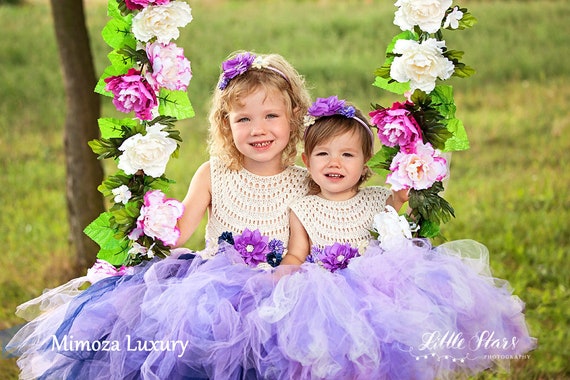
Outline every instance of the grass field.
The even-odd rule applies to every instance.
[[[566,1],[461,1],[480,21],[472,30],[446,34],[447,46],[466,51],[463,61],[478,70],[471,79],[453,80],[459,118],[463,120],[470,138],[471,150],[453,154],[451,178],[445,196],[455,208],[457,217],[443,228],[447,239],[474,238],[489,247],[494,275],[509,280],[515,293],[526,302],[527,321],[539,344],[527,360],[513,360],[511,375],[484,375],[480,378],[547,379],[570,379],[569,351],[570,267],[568,256],[570,249],[570,112],[566,103],[570,96],[570,25],[567,20],[570,4]],[[0,94],[0,198],[3,208],[0,217],[0,331],[23,322],[13,314],[17,305],[69,279],[70,257],[65,199],[65,173],[62,140],[65,99],[49,6],[40,0],[20,7],[0,6]],[[188,93],[198,116],[178,123],[184,140],[179,159],[170,162],[167,177],[177,180],[169,195],[182,199],[195,168],[207,158],[205,142],[209,96],[217,78],[221,61],[234,50],[281,53],[307,78],[313,97],[337,94],[366,109],[371,102],[391,105],[392,96],[372,86],[374,70],[383,63],[386,44],[399,31],[393,24],[393,1],[378,0],[358,1],[227,1],[191,0],[194,18],[177,42],[184,47],[194,72]],[[108,49],[98,34],[107,20],[104,2],[87,0],[87,20],[98,73],[105,69]],[[17,378],[14,359],[0,359],[0,379]],[[202,248],[199,233],[187,244],[193,248]],[[113,111],[107,98],[102,113],[108,117]],[[382,184],[382,178],[374,178],[371,183]]]

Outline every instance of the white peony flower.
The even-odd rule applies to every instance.
[[[163,131],[164,126],[158,123],[147,128],[147,135],[137,134],[126,139],[118,149],[124,152],[119,158],[118,168],[123,170],[127,174],[134,174],[141,170],[146,174],[156,178],[161,176],[165,173],[166,166],[171,155],[177,149],[177,144],[175,140],[168,137],[168,133]]]
[[[374,216],[373,228],[378,234],[378,239],[382,248],[386,250],[392,249],[400,246],[402,242],[412,238],[412,236],[409,224],[405,217],[399,215],[392,206],[386,206],[385,211],[384,211]]]
[[[457,29],[459,26],[459,22],[463,17],[463,12],[459,10],[459,8],[458,7],[454,7],[452,11],[447,17],[443,25],[444,29],[449,27],[452,29]]]
[[[114,196],[114,201],[117,203],[121,203],[126,204],[130,198],[131,198],[132,194],[127,185],[122,185],[118,187],[113,189],[112,188],[112,193]]]
[[[430,33],[436,33],[441,27],[443,19],[447,10],[452,5],[452,0],[398,0],[394,5],[400,8],[395,12],[394,24],[398,26],[403,30],[412,30],[417,25],[423,31]]]
[[[402,56],[396,56],[391,66],[390,73],[391,78],[399,82],[404,83],[409,81],[412,93],[417,88],[429,94],[435,87],[435,83],[437,78],[444,80],[450,78],[455,69],[453,62],[443,56],[442,49],[445,48],[445,41],[441,41],[431,38],[422,42],[421,44],[414,40],[401,39],[396,42],[393,51],[394,54],[399,54]]]
[[[168,44],[170,41],[179,37],[179,32],[178,28],[185,26],[192,21],[191,8],[186,2],[180,1],[174,1],[160,6],[150,6],[145,8],[133,18],[132,27],[132,31],[136,39],[140,41],[147,42],[156,37],[157,41],[161,43]]]

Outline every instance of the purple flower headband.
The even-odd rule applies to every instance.
[[[223,75],[218,85],[219,90],[224,90],[232,79],[244,73],[253,67],[258,69],[265,68],[275,72],[282,76],[288,83],[289,81],[285,74],[281,71],[271,66],[268,59],[263,57],[257,56],[249,52],[245,52],[237,55],[233,58],[226,60],[222,64]]]
[[[368,124],[356,116],[355,115],[356,111],[354,107],[349,105],[345,105],[345,100],[340,99],[336,96],[331,96],[327,98],[317,98],[313,104],[308,109],[308,113],[304,119],[304,124],[305,128],[304,137],[305,139],[308,130],[311,125],[313,125],[318,118],[328,116],[339,115],[356,120],[358,122],[368,131],[374,141],[374,135]]]

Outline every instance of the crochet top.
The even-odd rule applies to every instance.
[[[356,247],[371,238],[370,230],[373,222],[374,216],[384,210],[386,203],[392,191],[384,187],[376,186],[363,188],[353,197],[345,201],[331,201],[316,195],[309,195],[301,198],[294,203],[291,208],[305,228],[311,241],[311,245],[316,245],[322,248],[335,242],[348,243]]]
[[[230,170],[218,159],[210,159],[212,193],[211,208],[206,229],[206,240],[208,244],[217,243],[219,237],[223,232],[242,233],[245,228],[252,230],[258,229],[263,235],[281,240],[286,246],[289,238],[289,206],[296,200],[307,193],[307,170],[298,166],[290,166],[280,173],[272,176],[262,176],[256,175],[244,169],[238,171]]]

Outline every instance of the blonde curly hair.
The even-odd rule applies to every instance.
[[[278,54],[255,54],[263,59],[278,72],[267,68],[255,68],[251,67],[246,71],[232,79],[223,90],[218,87],[214,90],[209,118],[209,137],[208,142],[210,155],[217,157],[225,163],[230,170],[239,170],[243,168],[244,157],[242,153],[238,151],[234,142],[229,122],[228,115],[232,108],[241,103],[243,98],[260,89],[267,91],[276,91],[282,94],[287,106],[291,127],[289,142],[282,154],[282,162],[284,167],[294,165],[297,155],[297,147],[302,139],[303,131],[303,119],[310,104],[310,97],[303,78],[291,64]],[[242,52],[235,52],[229,56],[233,57]],[[220,79],[224,76],[222,72]]]

